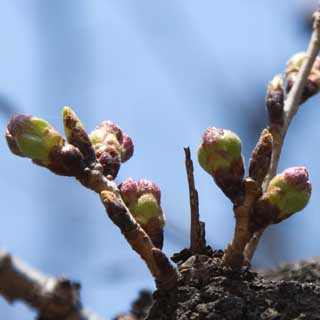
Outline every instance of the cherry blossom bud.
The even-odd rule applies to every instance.
[[[6,138],[11,151],[18,156],[27,157],[31,159],[49,163],[50,161],[50,154],[56,149],[60,149],[64,144],[64,139],[57,131],[53,129],[47,121],[28,115],[18,115],[11,118],[6,131]]]
[[[302,94],[301,103],[305,102],[307,99],[316,94],[320,91],[320,58],[317,57],[312,68],[308,77],[307,82],[304,89]],[[285,73],[287,81],[287,86],[286,90],[289,92],[296,80],[297,76],[302,64],[306,57],[306,52],[300,52],[291,57],[287,64]]]
[[[163,244],[163,229],[165,221],[163,213],[160,204],[160,196],[161,198],[160,190],[153,182],[143,179],[136,181],[130,178],[120,183],[119,189],[122,197],[125,203],[136,220],[145,231],[149,235],[155,246],[161,249]]]
[[[273,223],[277,223],[289,217],[293,214],[304,209],[308,202],[310,197],[312,188],[310,183],[307,169],[304,167],[291,167],[274,177],[271,181],[266,192],[257,202],[254,209],[253,219],[256,223],[256,224],[264,227],[269,224]]]
[[[207,129],[204,134],[198,149],[198,160],[201,167],[213,177],[216,183],[226,195],[235,204],[241,202],[243,194],[243,185],[244,167],[243,158],[241,154],[241,140],[236,134],[228,130],[222,129],[218,129],[213,127]]]
[[[102,164],[105,176],[110,175],[115,178],[120,168],[120,164],[128,160],[132,156],[134,147],[131,138],[127,134],[123,132],[121,128],[110,121],[104,121],[96,127],[96,128],[90,135],[90,139],[94,147],[97,159]]]
[[[44,167],[59,175],[72,176],[78,176],[84,168],[83,156],[77,148],[69,144],[65,144],[65,140],[58,132],[53,129],[47,121],[28,115],[18,115],[12,117],[7,127],[6,133],[6,137],[10,150],[15,154],[19,156],[30,158],[34,163]]]

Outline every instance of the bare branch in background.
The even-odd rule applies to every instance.
[[[26,265],[16,258],[11,256],[8,252],[0,249],[0,294],[10,303],[20,300],[37,310],[38,314],[38,319],[45,320],[53,319],[58,320],[101,320],[103,319],[86,310],[82,306],[80,300],[80,284],[72,281],[64,277],[54,277],[45,275],[34,269]]]
[[[265,192],[271,180],[276,174],[282,148],[287,131],[291,122],[299,107],[303,93],[305,87],[311,70],[320,49],[320,11],[316,11],[313,16],[314,21],[313,24],[313,31],[308,48],[306,53],[306,57],[303,62],[300,70],[297,76],[297,78],[292,88],[289,93],[284,106],[284,123],[282,127],[278,127],[276,130],[272,130],[273,138],[273,150],[270,168],[267,176],[263,184],[263,190]],[[247,247],[246,252],[246,256],[251,260],[261,237],[265,229],[256,232]]]

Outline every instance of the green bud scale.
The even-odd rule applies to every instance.
[[[41,161],[45,164],[50,162],[50,154],[56,149],[60,149],[64,144],[64,139],[57,131],[52,128],[48,122],[42,119],[27,115],[12,116],[6,130],[6,137],[10,150],[16,155],[29,158],[33,160]]]

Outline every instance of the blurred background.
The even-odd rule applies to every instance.
[[[310,36],[310,13],[315,2],[302,0],[234,1],[200,1],[58,0],[54,1],[32,0],[1,0],[0,5],[0,126],[2,133],[11,114],[26,113],[44,118],[62,132],[61,110],[64,105],[71,105],[90,132],[100,121],[109,119],[120,125],[133,139],[135,146],[135,156],[121,167],[118,182],[128,177],[137,179],[144,177],[156,182],[162,190],[162,204],[167,220],[164,252],[171,255],[189,244],[189,206],[183,147],[190,146],[194,160],[201,136],[207,127],[214,126],[233,130],[242,138],[244,155],[247,160],[267,120],[264,102],[267,84],[275,74],[283,72],[288,58],[297,51],[305,50]],[[82,304],[109,319],[121,312],[128,310],[139,289],[155,287],[144,263],[130,248],[117,229],[107,217],[97,195],[82,187],[73,179],[56,176],[25,159],[16,157],[9,152],[4,139],[0,139],[1,161],[2,166],[0,184],[1,203],[0,246],[46,273],[54,275],[66,275],[82,283]],[[319,95],[306,102],[292,123],[282,154],[279,172],[289,166],[303,165],[308,167],[313,186],[313,195],[307,208],[284,223],[270,228],[263,238],[254,260],[254,266],[259,268],[318,255],[320,235],[319,204],[320,182],[318,154],[320,143],[319,121],[320,117]],[[224,248],[231,239],[234,225],[232,206],[195,160],[195,177],[200,199],[201,219],[206,222],[207,242],[215,248]],[[33,319],[35,313],[21,303],[10,306],[0,297],[0,319]]]

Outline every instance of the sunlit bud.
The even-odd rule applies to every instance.
[[[213,177],[216,183],[230,200],[236,204],[242,201],[244,168],[243,158],[241,154],[241,140],[236,134],[228,130],[218,129],[213,127],[207,129],[204,134],[198,149],[198,160],[201,167]]]
[[[312,188],[309,180],[307,168],[303,167],[291,167],[274,177],[271,181],[266,192],[257,202],[255,206],[253,218],[263,225],[264,224],[277,223],[289,217],[293,214],[304,209],[308,202],[310,197]]]
[[[308,77],[307,82],[304,89],[302,94],[301,103],[305,102],[307,99],[316,94],[320,91],[320,58],[317,56],[315,61]],[[288,93],[291,89],[297,78],[298,73],[306,56],[306,53],[302,52],[296,54],[288,61],[285,73],[286,74],[287,84],[286,90]]]
[[[282,124],[283,126],[284,110],[283,112],[284,104],[284,91],[283,80],[281,75],[276,75],[270,83],[269,82],[266,98],[266,104],[269,116],[269,121],[270,125],[276,124],[281,126]]]
[[[304,60],[306,57],[306,53],[304,52],[299,52],[295,54],[288,60],[285,72],[286,72],[286,76],[290,73],[295,71],[299,71],[302,65]]]
[[[249,164],[249,176],[260,184],[262,183],[264,179],[268,172],[270,165],[272,153],[273,139],[271,134],[268,129],[264,129],[262,132],[258,142],[251,156]]]
[[[69,143],[78,148],[83,155],[85,163],[89,166],[95,162],[96,158],[94,150],[92,144],[86,131],[84,127],[79,119],[76,115],[74,111],[69,107],[65,106],[63,109],[63,118],[64,128],[65,134]]]
[[[149,235],[155,246],[162,249],[163,241],[163,229],[165,221],[163,213],[160,204],[160,190],[153,182],[143,179],[136,181],[130,178],[120,184],[119,189],[122,197],[135,219],[146,232]]]
[[[122,131],[120,127],[114,124],[110,121],[104,121],[98,125],[94,131],[90,135],[90,139],[94,147],[97,158],[102,165],[104,170],[104,175],[109,174],[115,178],[120,168],[120,164],[128,160],[132,156],[134,147],[131,138],[127,134]]]
[[[16,155],[29,158],[33,160],[37,160],[49,163],[50,161],[50,154],[56,149],[60,149],[64,144],[64,139],[57,131],[52,128],[48,122],[42,119],[27,115],[18,115],[11,118],[6,131],[6,137],[10,150]]]
[[[84,168],[84,161],[83,156],[77,148],[69,144],[65,144],[64,138],[56,131],[45,120],[30,116],[24,115],[19,115],[11,118],[6,131],[6,137],[10,150],[16,155],[29,158],[36,164],[47,168],[56,174],[68,176],[80,176]]]
[[[94,145],[97,144],[102,143],[100,144],[107,142],[108,145],[115,144],[117,145],[122,142],[123,134],[121,128],[110,121],[102,121],[96,128],[92,133],[91,131],[90,138],[91,140]]]

